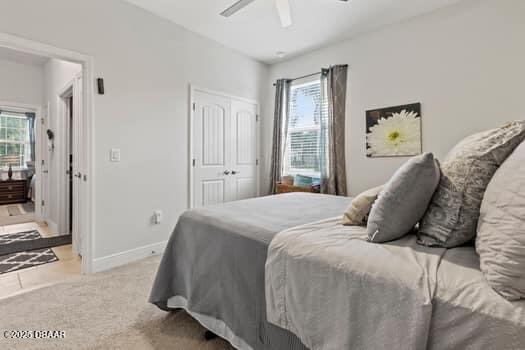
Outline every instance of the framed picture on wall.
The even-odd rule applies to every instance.
[[[367,157],[391,157],[414,156],[422,153],[421,112],[421,103],[410,104],[372,110],[366,111],[366,151]]]

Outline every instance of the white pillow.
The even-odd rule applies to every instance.
[[[476,250],[480,256],[480,267],[491,287],[508,300],[525,299],[525,143],[523,141],[505,161],[497,171],[487,187],[481,206],[476,243]]]

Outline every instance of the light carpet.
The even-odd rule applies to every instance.
[[[86,275],[64,282],[0,300],[0,349],[158,349],[187,350],[192,349],[213,350],[234,349],[221,338],[206,342],[203,337],[205,329],[185,312],[167,313],[148,303],[147,299],[160,258],[152,257],[138,262],[97,274]],[[21,339],[17,340],[4,339],[5,330],[52,330],[65,331],[65,339],[49,340]]]

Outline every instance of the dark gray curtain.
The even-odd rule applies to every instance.
[[[322,89],[323,111],[321,121],[321,153],[320,157],[321,161],[321,193],[345,196],[347,195],[346,176],[345,147],[345,130],[346,108],[347,65],[336,65],[322,71]]]
[[[28,120],[29,135],[30,141],[30,158],[33,163],[36,159],[35,142],[35,113],[29,112],[25,114]]]
[[[276,183],[281,180],[284,153],[285,149],[288,123],[289,99],[290,94],[291,80],[287,79],[281,79],[276,82],[275,104],[273,134],[271,160],[270,184],[269,193],[272,194],[276,194]]]

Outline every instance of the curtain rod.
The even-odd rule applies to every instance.
[[[321,71],[305,75],[291,79],[287,79],[290,81],[300,80],[301,79],[306,78],[317,75],[321,75],[322,73],[325,69],[323,68],[322,67]],[[275,82],[273,85],[274,86],[276,86]]]
[[[309,77],[316,75],[326,74],[326,72],[330,69],[326,68],[320,68],[322,69],[318,72],[313,73],[298,77],[292,79],[288,79],[289,81],[293,81]],[[339,66],[349,66],[346,64],[342,65]],[[275,82],[273,85],[274,86],[276,86]]]

